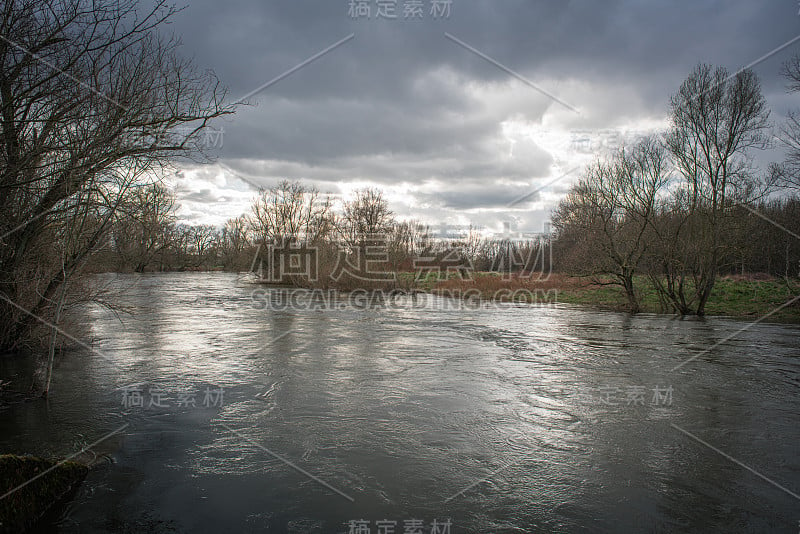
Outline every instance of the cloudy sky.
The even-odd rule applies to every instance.
[[[393,1],[396,18],[377,17],[380,1],[358,2],[369,7],[369,16],[352,16],[350,0],[191,0],[169,28],[183,39],[183,53],[214,72],[229,89],[231,102],[249,94],[235,115],[213,125],[223,132],[216,164],[185,167],[171,180],[178,193],[183,221],[219,224],[246,211],[257,187],[270,187],[282,179],[298,180],[344,199],[356,188],[376,185],[384,190],[394,212],[401,218],[415,218],[431,224],[476,225],[498,231],[506,220],[519,231],[540,231],[549,211],[579,174],[581,167],[606,148],[666,126],[669,99],[698,61],[724,66],[732,72],[759,59],[800,35],[798,1],[708,1],[675,2],[613,1],[452,0],[448,13],[431,14],[432,0],[421,0],[422,16],[404,17],[409,0]],[[787,95],[779,70],[782,62],[800,51],[800,39],[754,65],[777,124],[792,106],[800,107],[797,96]],[[328,52],[258,92],[252,92],[335,44]],[[764,162],[777,154],[759,156]]]

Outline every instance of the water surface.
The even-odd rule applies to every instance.
[[[94,306],[79,312],[92,351],[77,347],[58,360],[51,399],[9,406],[0,412],[1,450],[65,456],[127,424],[124,429],[95,447],[108,461],[93,471],[57,525],[58,532],[350,532],[350,521],[363,520],[376,533],[378,520],[394,521],[402,534],[405,521],[419,520],[428,534],[433,523],[450,525],[450,532],[608,532],[769,531],[798,532],[800,505],[800,464],[798,442],[800,435],[800,327],[760,323],[719,344],[748,323],[725,319],[689,320],[589,311],[570,307],[495,305],[458,310],[454,306],[364,305],[345,298],[335,306],[314,310],[265,305],[283,290],[270,290],[253,300],[254,285],[232,274],[113,275],[112,285],[126,290],[114,299],[122,314]],[[144,406],[129,405],[134,392],[141,391]]]

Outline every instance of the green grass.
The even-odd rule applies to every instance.
[[[616,285],[596,285],[591,279],[570,276],[562,273],[553,273],[545,280],[515,278],[508,280],[495,273],[474,272],[471,280],[460,280],[453,276],[431,274],[423,280],[414,282],[413,273],[400,273],[409,278],[402,281],[421,291],[437,291],[477,289],[484,299],[491,299],[502,289],[524,289],[558,292],[554,302],[584,305],[606,310],[625,311],[629,309],[627,300],[621,287]],[[728,316],[756,319],[769,314],[769,321],[800,322],[800,301],[777,311],[775,310],[800,294],[800,280],[766,279],[742,276],[719,277],[706,306],[706,316]],[[657,293],[647,277],[639,276],[635,280],[642,312],[673,314],[672,308],[662,306]]]
[[[719,278],[716,283],[706,306],[706,316],[729,316],[745,318],[759,318],[771,312],[800,294],[800,280],[790,281],[788,285],[784,280],[736,280],[728,278]],[[627,301],[621,288],[614,286],[595,286],[581,289],[565,289],[560,291],[558,297],[559,302],[589,305],[604,309],[619,310],[627,310]],[[662,309],[657,294],[647,280],[642,279],[637,281],[642,311],[652,313],[672,313]],[[800,303],[796,303],[771,314],[768,320],[791,322],[800,322]]]
[[[627,311],[629,307],[622,288],[616,285],[595,285],[591,279],[572,276],[562,273],[552,273],[543,280],[513,277],[509,279],[499,273],[489,272],[471,272],[467,280],[463,279],[456,272],[430,272],[418,280],[416,272],[398,272],[396,282],[389,283],[385,289],[398,288],[444,294],[451,291],[477,290],[484,299],[491,300],[504,290],[526,289],[533,292],[540,291],[547,292],[547,302],[585,305],[604,310]],[[800,280],[765,279],[743,276],[719,277],[706,306],[706,316],[728,316],[756,319],[769,314],[769,321],[800,322],[800,302],[776,311],[779,307],[800,294]],[[671,308],[662,306],[657,293],[646,276],[637,276],[634,282],[639,295],[641,312],[673,314]]]
[[[794,297],[800,294],[800,281],[792,281],[788,284],[782,280],[766,281],[736,281],[728,279],[720,279],[715,285],[707,306],[707,312],[711,315],[727,315],[753,317],[760,317],[771,312]],[[785,320],[800,321],[800,305],[796,303],[773,314],[771,318]]]

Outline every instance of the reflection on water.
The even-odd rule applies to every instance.
[[[61,532],[349,532],[349,521],[362,520],[378,533],[377,521],[394,520],[396,533],[420,519],[429,533],[433,522],[451,523],[450,532],[655,531],[797,531],[799,500],[681,431],[686,431],[793,492],[800,493],[800,462],[797,457],[800,411],[800,329],[794,326],[759,324],[717,347],[713,345],[744,325],[730,320],[685,321],[647,315],[634,317],[562,307],[495,306],[462,310],[342,305],[323,310],[263,309],[252,302],[253,286],[228,273],[119,276],[115,283],[129,288],[117,301],[131,316],[93,307],[83,311],[95,353],[76,348],[58,361],[51,400],[11,406],[0,412],[1,450],[66,455],[128,422],[130,426],[96,448],[114,461],[95,469],[58,525]],[[672,373],[671,368],[710,347],[714,348]],[[140,390],[142,406],[130,398]]]

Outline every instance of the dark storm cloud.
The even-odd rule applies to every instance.
[[[555,156],[529,140],[513,148],[513,158],[506,157],[511,148],[504,145],[503,122],[511,119],[541,126],[547,116],[557,116],[562,128],[607,128],[640,118],[664,117],[669,97],[697,62],[708,62],[736,70],[800,33],[797,5],[792,2],[725,2],[708,0],[681,3],[569,1],[561,2],[453,0],[450,19],[409,21],[349,19],[348,0],[232,0],[224,2],[203,0],[191,2],[176,18],[171,29],[183,38],[185,54],[193,56],[200,67],[213,69],[230,90],[231,101],[239,98],[353,32],[355,38],[249,99],[235,116],[223,122],[226,140],[219,156],[234,169],[269,184],[282,177],[334,184],[349,180],[368,180],[378,184],[439,184],[439,204],[458,209],[502,203],[503,199],[463,189],[463,183],[490,184],[496,180],[518,181],[521,187],[554,172]],[[800,47],[800,43],[756,65],[768,99],[785,102],[783,82],[777,74],[781,62]],[[577,115],[444,36],[446,31],[516,71],[549,92],[581,110]],[[419,197],[420,202],[434,201],[433,197]]]
[[[417,21],[353,20],[347,16],[348,0],[235,0],[223,2],[194,0],[176,19],[173,27],[202,65],[215,70],[237,98],[352,32],[356,38],[263,93],[270,98],[288,97],[296,100],[364,97],[386,101],[407,96],[419,74],[447,65],[471,79],[489,81],[505,80],[508,75],[443,37],[445,30],[525,75],[554,73],[560,76],[621,77],[620,83],[667,83],[670,91],[692,66],[702,60],[736,69],[800,32],[796,5],[790,2],[733,2],[707,1],[672,3],[632,2],[561,2],[518,0],[494,1],[454,0],[451,18],[438,21],[427,19]]]

